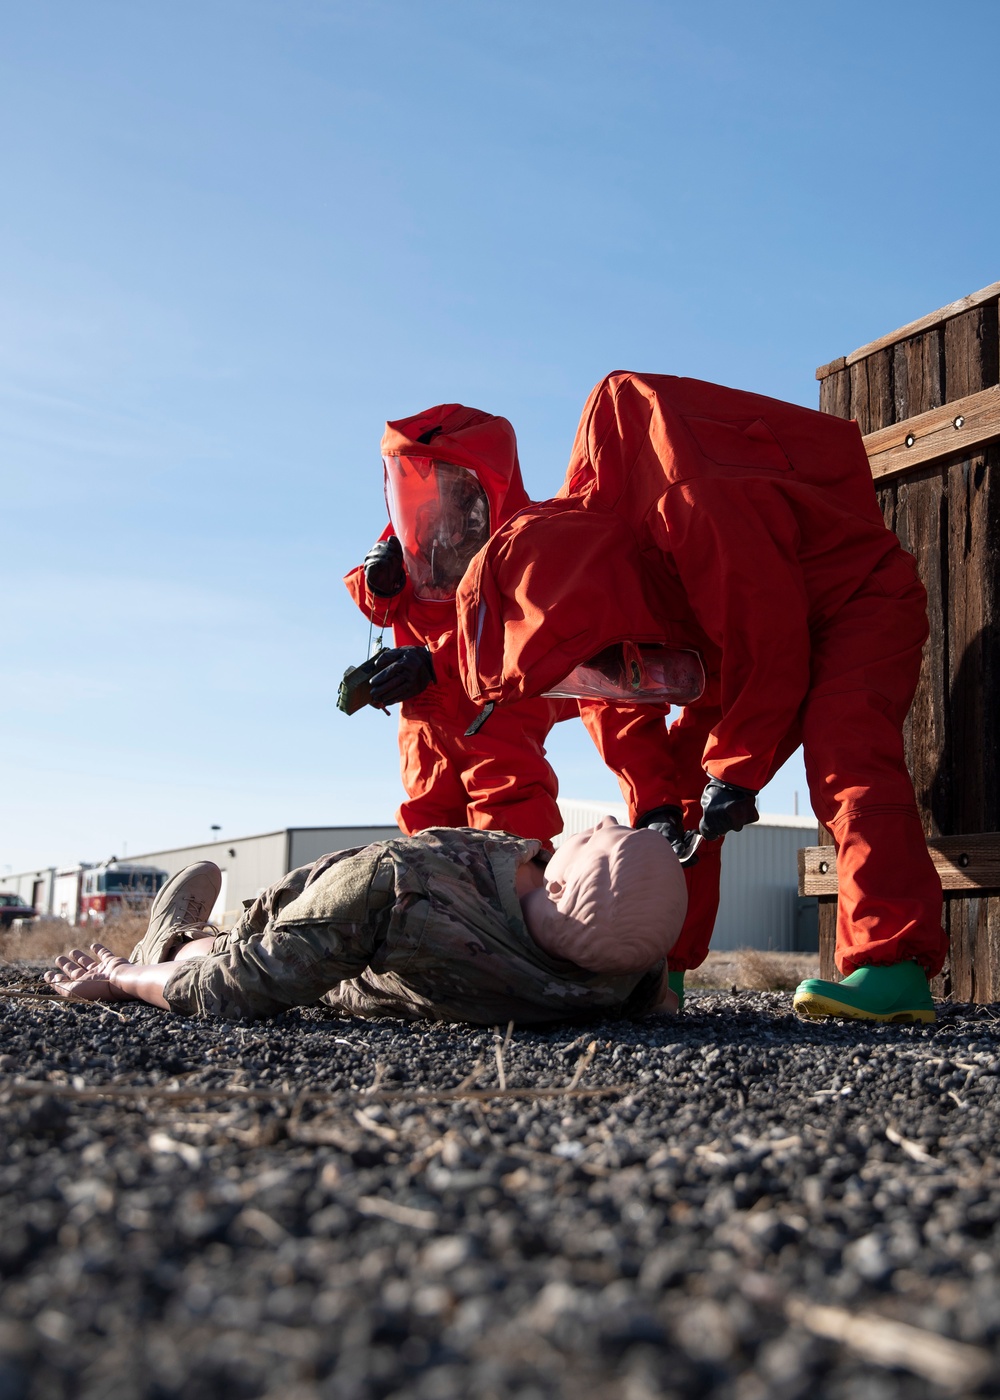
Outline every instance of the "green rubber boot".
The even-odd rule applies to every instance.
[[[912,960],[893,965],[861,967],[839,983],[809,978],[798,985],[793,1000],[793,1009],[801,1015],[813,1018],[837,1017],[885,1022],[914,1022],[935,1023],[936,1016],[927,977],[922,968]]]
[[[668,983],[670,990],[676,993],[678,1000],[678,1012],[683,1011],[684,1001],[684,982],[685,972],[681,970],[679,971],[668,971]]]

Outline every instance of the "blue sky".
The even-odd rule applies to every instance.
[[[334,709],[338,676],[365,652],[368,631],[339,582],[384,524],[378,446],[384,420],[452,399],[507,415],[516,427],[527,488],[540,499],[558,488],[582,403],[594,382],[614,367],[689,374],[816,405],[815,366],[999,277],[994,94],[981,57],[997,52],[1000,9],[984,3],[837,4],[557,0],[170,0],[33,1],[0,19],[0,130],[4,131],[0,229],[0,635],[3,639],[0,871],[205,840],[215,822],[230,836],[289,825],[389,821],[399,796],[394,722],[373,711],[348,719]],[[550,751],[566,795],[614,799],[618,790],[575,723],[554,730]],[[797,759],[764,796],[765,809],[787,812],[805,783]]]

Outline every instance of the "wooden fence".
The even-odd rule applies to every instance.
[[[998,353],[998,282],[820,368],[820,410],[859,421],[885,520],[916,559],[929,599],[930,632],[921,679],[906,727],[906,752],[928,841],[945,889],[945,924],[950,936],[951,958],[934,991],[960,1001],[1000,1001],[1000,357]],[[822,976],[834,976],[836,881],[831,838],[822,831],[823,845],[800,853],[800,892],[820,896],[820,944]]]

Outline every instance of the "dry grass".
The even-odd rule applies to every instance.
[[[45,918],[30,922],[24,930],[0,930],[0,962],[38,961],[48,960],[75,947],[87,947],[96,940],[123,956],[127,956],[146,930],[149,917],[144,914],[124,914],[102,926],[76,927],[61,919]]]
[[[691,988],[728,989],[734,986],[740,989],[783,991],[793,990],[804,978],[819,976],[819,954],[811,953],[770,952],[749,948],[730,951],[710,953],[704,964],[687,975],[686,984]]]

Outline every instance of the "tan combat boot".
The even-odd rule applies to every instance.
[[[212,862],[202,861],[188,866],[168,880],[156,897],[151,907],[147,932],[130,954],[129,962],[143,964],[156,964],[168,961],[178,944],[187,937],[198,936],[206,932],[206,923],[221,889],[222,877],[220,868]]]

